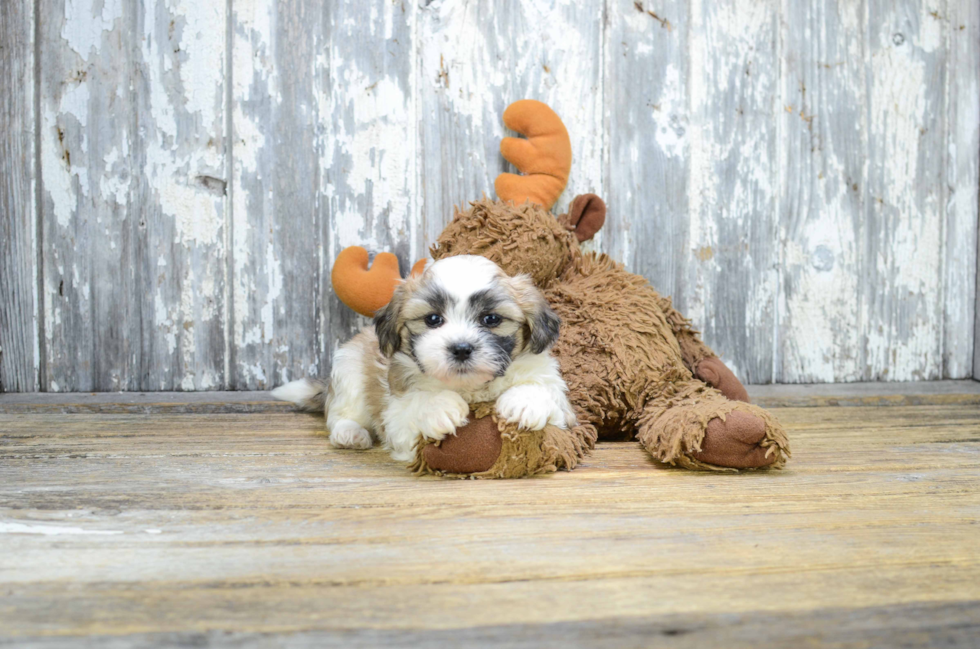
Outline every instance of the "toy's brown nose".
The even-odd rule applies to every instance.
[[[473,347],[470,343],[461,342],[450,345],[449,350],[455,360],[461,362],[469,359],[473,351]]]

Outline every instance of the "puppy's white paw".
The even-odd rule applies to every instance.
[[[415,458],[415,452],[414,447],[411,449],[392,449],[390,454],[394,461],[408,463],[413,461]]]
[[[348,449],[368,449],[372,447],[373,442],[370,433],[356,422],[352,420],[345,419],[341,419],[332,426],[330,432],[329,441],[334,447]]]
[[[498,415],[506,421],[527,430],[540,430],[550,423],[565,429],[567,425],[568,415],[556,400],[553,391],[543,386],[527,385],[521,385],[510,388],[499,397],[495,405]]]
[[[437,442],[450,434],[455,434],[456,429],[466,424],[469,411],[469,405],[460,395],[455,392],[444,390],[433,395],[425,400],[424,406],[420,413],[416,424],[422,436]]]

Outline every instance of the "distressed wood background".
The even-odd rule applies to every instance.
[[[508,166],[498,154],[502,110],[513,100],[531,96],[552,104],[570,127],[575,158],[571,182],[558,208],[578,192],[595,191],[607,199],[611,216],[596,243],[674,299],[742,378],[751,383],[937,379],[980,376],[976,342],[980,40],[980,4],[973,0],[623,0],[587,1],[215,0],[2,0],[0,12],[0,391],[263,389],[305,374],[326,373],[334,346],[362,322],[334,299],[328,270],[341,248],[354,244],[396,252],[405,267],[422,255],[458,205],[492,190],[492,179]]]

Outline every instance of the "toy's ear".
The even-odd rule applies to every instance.
[[[559,222],[573,232],[580,243],[590,239],[600,230],[604,223],[606,214],[606,206],[603,200],[595,194],[584,194],[576,197],[569,207],[569,212],[558,217]]]
[[[377,255],[369,270],[368,264],[369,258],[367,250],[358,246],[353,246],[344,249],[338,256],[332,269],[331,278],[334,291],[341,301],[359,314],[370,317],[390,302],[396,286],[401,279],[397,257],[393,254],[384,252]],[[425,260],[419,260],[412,269],[413,275],[424,270]]]
[[[508,128],[525,135],[527,139],[505,137],[501,142],[500,149],[503,157],[516,166],[522,175],[506,173],[499,175],[495,182],[495,190],[499,199],[519,204],[529,201],[550,209],[565,188],[571,167],[572,155],[568,132],[558,115],[544,103],[533,100],[519,100],[508,106],[503,115],[503,121]]]

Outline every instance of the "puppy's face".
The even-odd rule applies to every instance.
[[[557,338],[560,321],[527,276],[509,277],[494,263],[483,257],[463,255],[446,258],[431,265],[421,277],[410,279],[399,285],[391,302],[375,315],[375,325],[382,351],[388,358],[398,352],[409,355],[423,373],[448,383],[465,382],[485,382],[504,374],[514,358],[522,354],[544,352]]]

